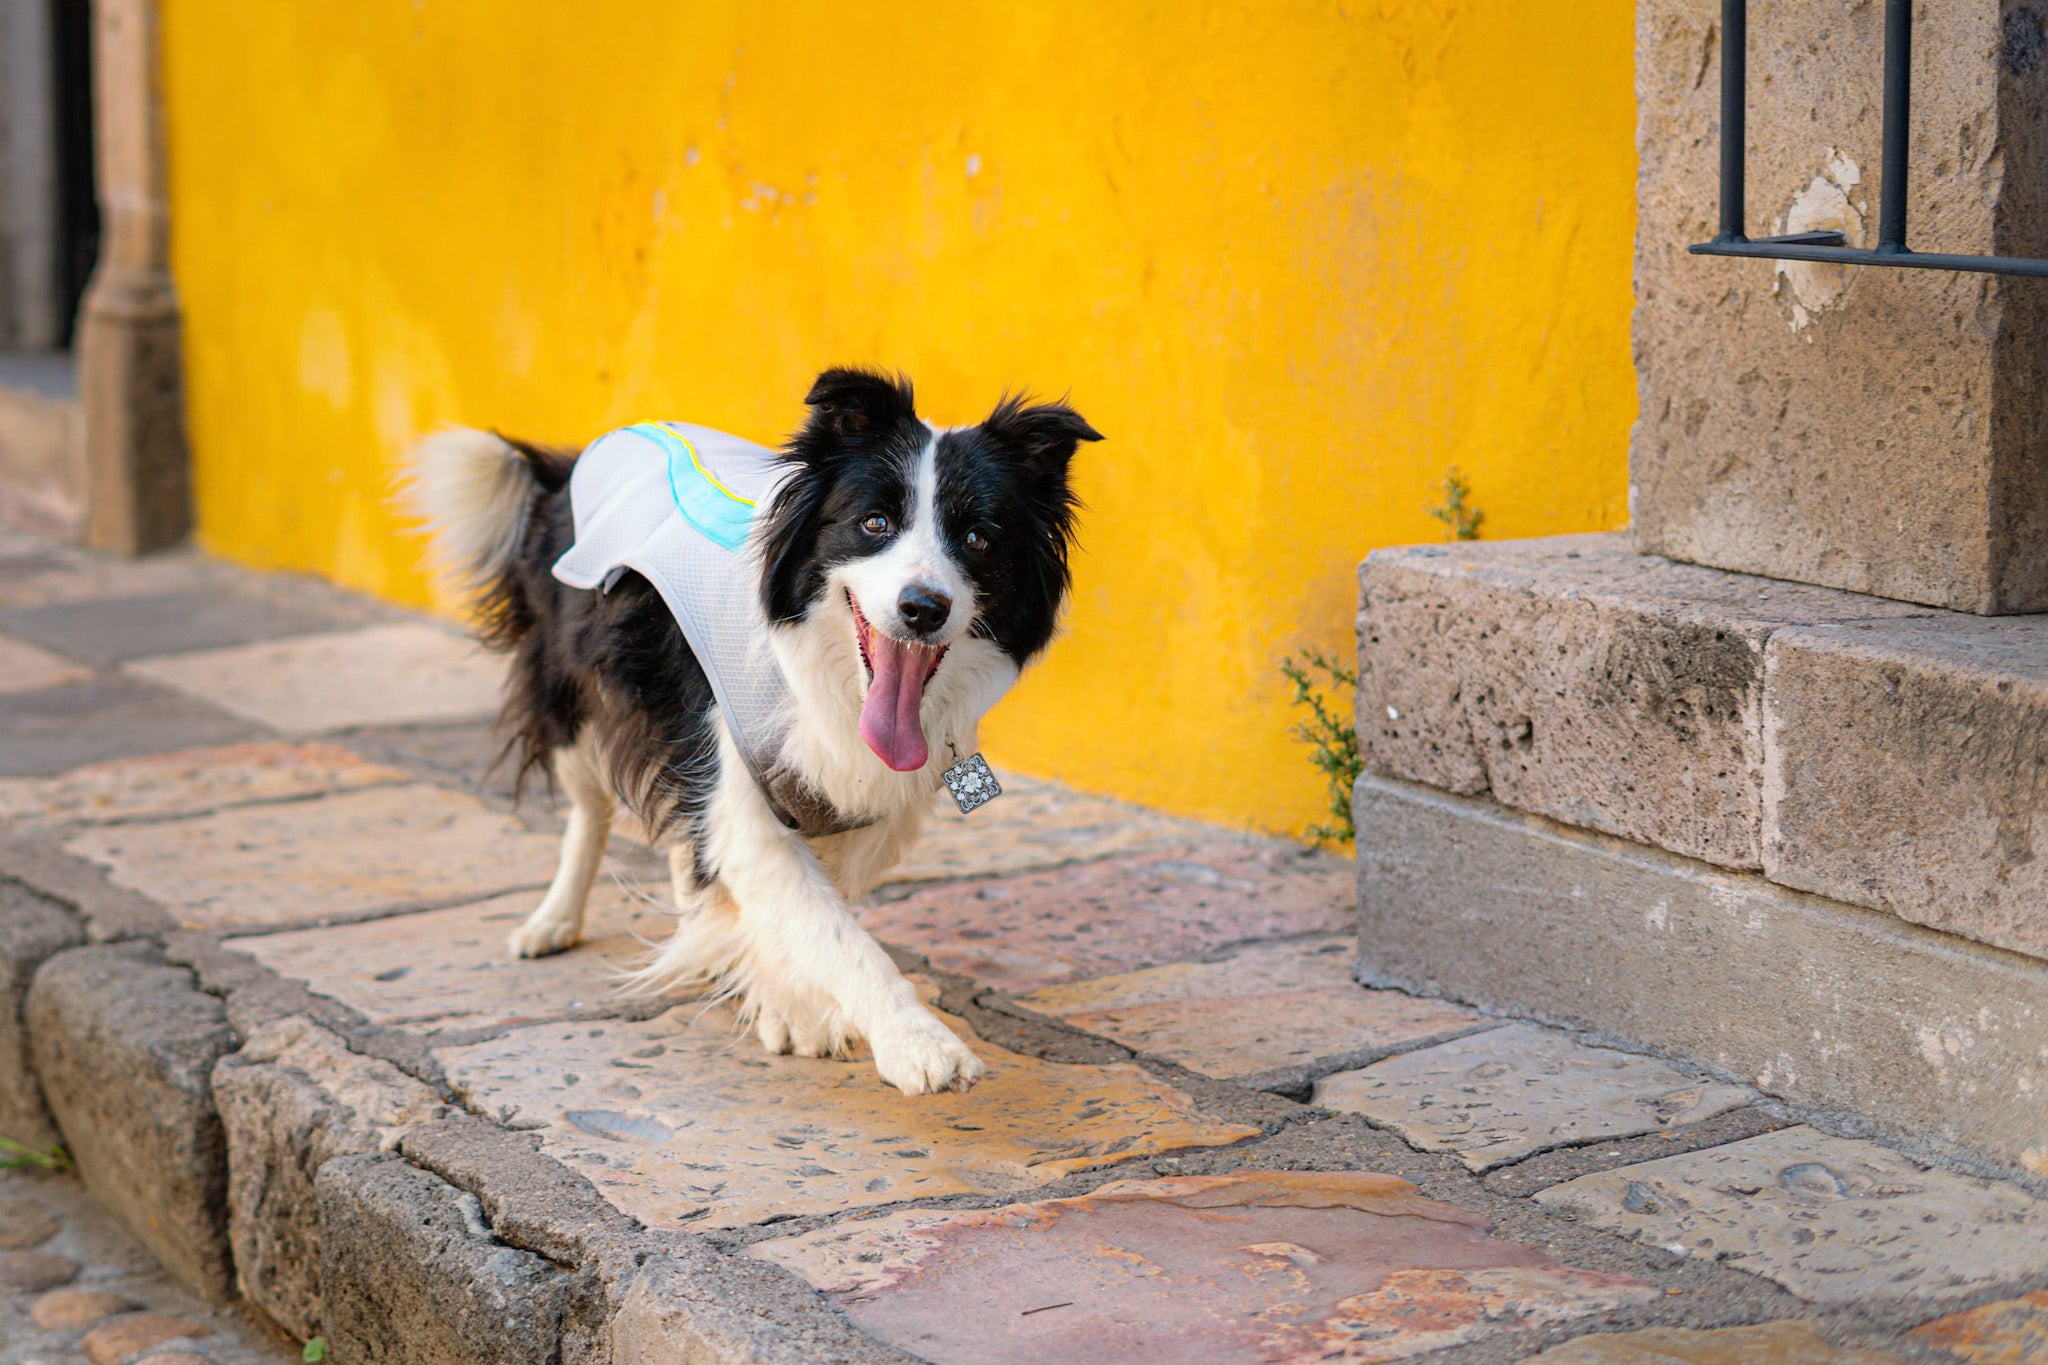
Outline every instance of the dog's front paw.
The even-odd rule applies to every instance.
[[[514,956],[520,958],[534,958],[552,955],[574,946],[582,940],[581,925],[572,921],[536,916],[509,935],[508,945]]]
[[[876,1030],[870,1038],[878,1071],[885,1082],[912,1096],[951,1090],[966,1092],[985,1074],[984,1064],[933,1014],[920,1008]]]

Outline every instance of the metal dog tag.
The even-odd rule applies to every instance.
[[[1002,794],[1002,790],[995,776],[981,754],[975,753],[959,761],[944,771],[943,780],[962,814],[971,812]]]

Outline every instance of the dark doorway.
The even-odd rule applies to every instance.
[[[79,303],[98,254],[100,221],[95,189],[90,0],[50,0],[53,52],[59,241],[56,256],[62,325],[60,346],[69,348]]]

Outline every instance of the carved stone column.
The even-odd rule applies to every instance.
[[[94,7],[96,155],[103,232],[100,258],[84,296],[79,322],[78,349],[87,467],[87,543],[95,548],[133,555],[171,545],[191,528],[189,457],[185,436],[179,310],[169,271],[166,147],[161,95],[157,0],[96,0]]]

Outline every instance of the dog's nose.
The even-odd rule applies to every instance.
[[[902,591],[897,603],[898,615],[907,629],[918,635],[928,635],[942,628],[950,614],[953,599],[930,585],[913,583]]]

